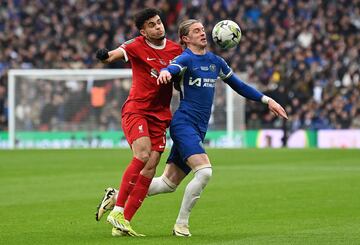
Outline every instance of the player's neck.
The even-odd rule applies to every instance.
[[[206,53],[206,48],[195,46],[188,46],[188,47],[194,54],[199,55],[205,55]]]
[[[151,46],[157,46],[162,47],[163,45],[164,47],[165,39],[146,39],[148,38],[145,39],[147,43]]]

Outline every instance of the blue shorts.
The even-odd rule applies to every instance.
[[[167,160],[167,163],[174,163],[187,174],[192,170],[186,163],[187,159],[191,156],[195,154],[201,154],[206,152],[203,147],[203,143],[205,136],[206,132],[200,131],[198,127],[193,123],[187,119],[188,116],[184,114],[179,113],[175,115],[170,125],[170,135],[174,143],[171,149],[170,154]]]

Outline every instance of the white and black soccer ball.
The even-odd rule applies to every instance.
[[[222,20],[215,25],[212,31],[212,37],[214,42],[222,49],[227,49],[232,48],[238,45],[242,36],[240,27],[234,21],[228,20]]]

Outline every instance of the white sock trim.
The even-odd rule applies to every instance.
[[[148,191],[147,195],[150,196],[156,195],[158,194],[174,192],[176,189],[177,185],[176,185],[169,180],[164,176],[158,176],[160,177],[153,178]]]
[[[164,175],[161,176],[161,177],[164,183],[168,185],[171,189],[175,190],[177,187],[177,185],[171,181]]]
[[[207,164],[202,164],[194,167],[192,170],[194,173],[202,169],[207,168],[211,168],[212,167],[210,163],[205,163]]]
[[[113,210],[116,211],[118,211],[122,213],[124,212],[124,207],[116,206],[115,206]]]

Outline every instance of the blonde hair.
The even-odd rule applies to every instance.
[[[182,21],[179,26],[178,30],[178,34],[180,39],[180,44],[187,46],[186,45],[182,39],[183,36],[187,36],[189,34],[190,26],[194,24],[195,23],[200,23],[200,21],[195,19],[187,19],[189,20]]]

